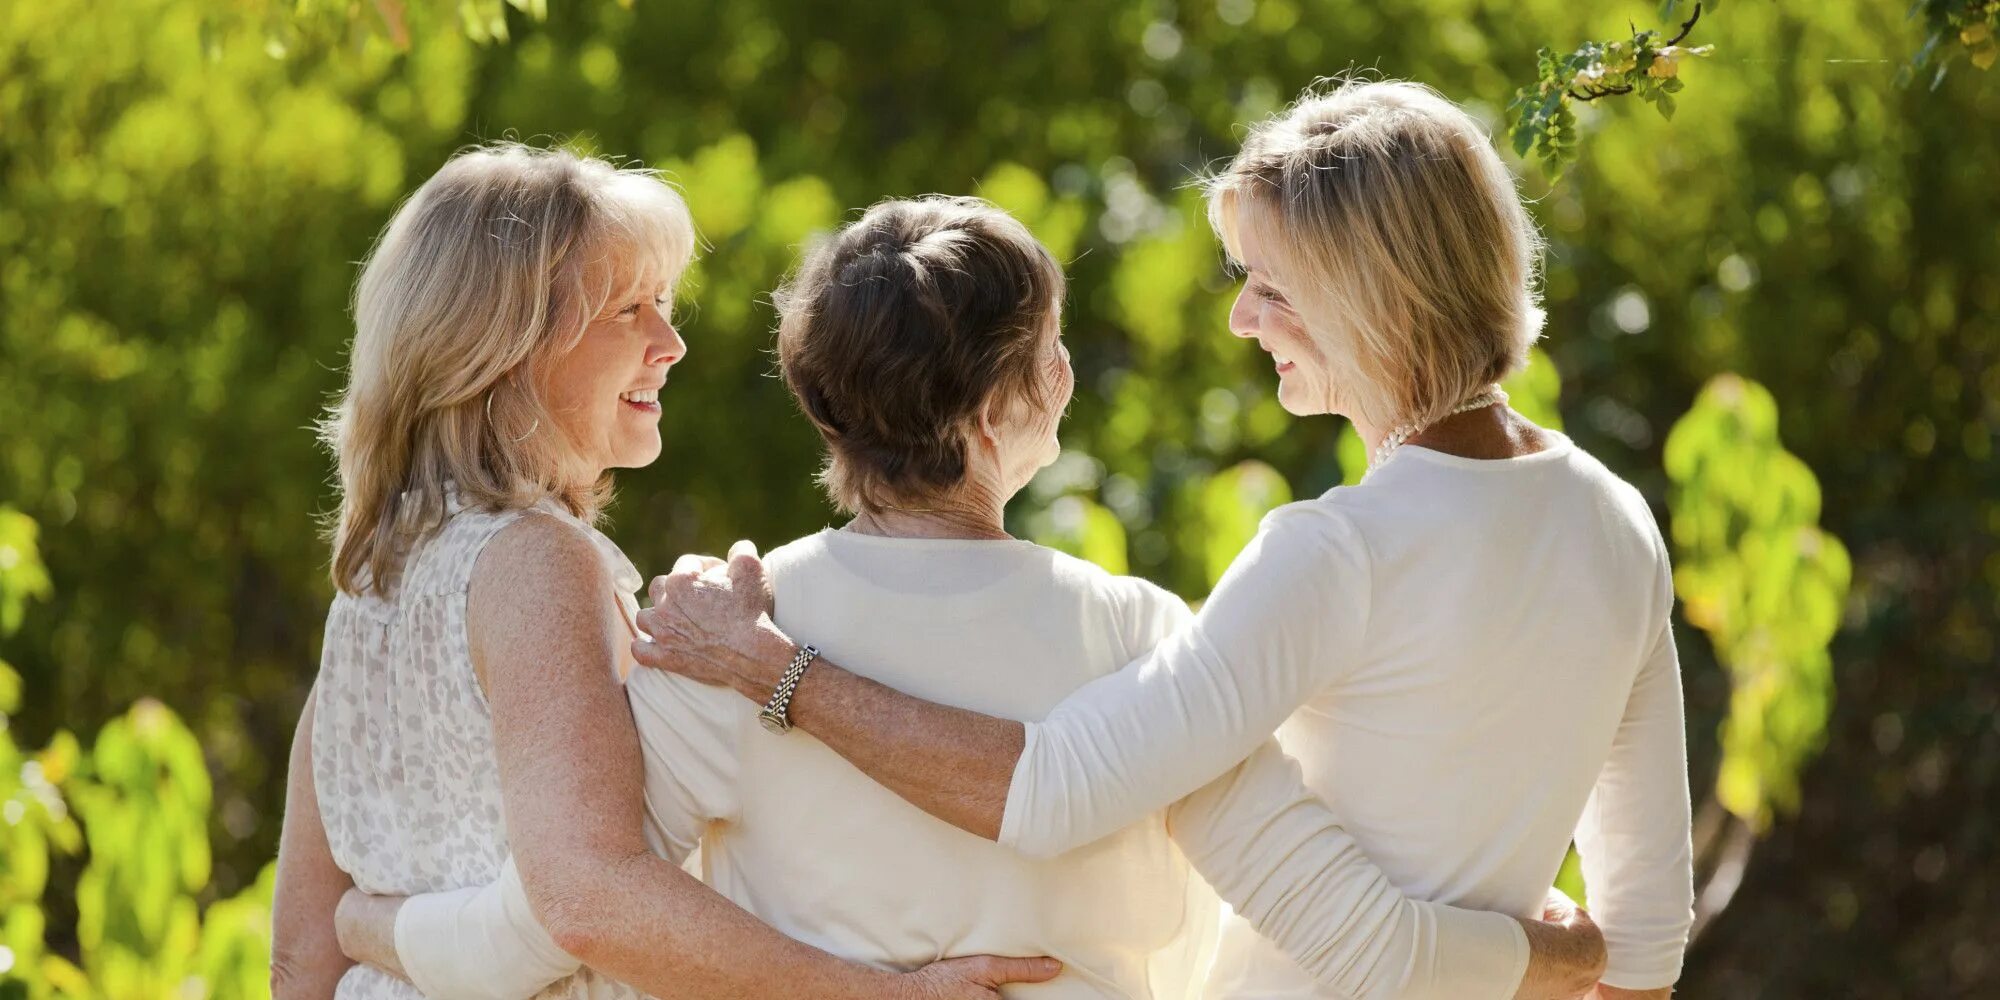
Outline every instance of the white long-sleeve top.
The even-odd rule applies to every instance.
[[[1608,939],[1607,983],[1628,988],[1663,987],[1676,981],[1691,919],[1692,889],[1683,705],[1670,621],[1673,592],[1663,541],[1641,496],[1564,437],[1528,457],[1480,462],[1406,445],[1362,483],[1274,510],[1193,621],[1138,664],[1085,685],[1027,728],[1025,750],[1014,775],[999,840],[1036,857],[1089,843],[1199,786],[1243,758],[1279,727],[1283,748],[1302,764],[1307,782],[1397,887],[1412,897],[1535,917],[1573,837],[1581,854],[1592,912]],[[1316,996],[1311,976],[1243,926],[1228,927],[1211,987],[1219,997]]]
[[[756,724],[755,706],[729,691],[642,669],[626,685],[644,750],[650,839],[657,852],[677,862],[699,845],[705,881],[779,930],[842,957],[900,969],[963,954],[1051,955],[1066,967],[1052,983],[1007,988],[1009,997],[1162,998],[1199,996],[1219,922],[1218,893],[1327,987],[1355,997],[1502,998],[1511,996],[1529,960],[1525,934],[1511,917],[1410,900],[1368,861],[1267,733],[1180,796],[1138,810],[1076,849],[1034,860],[931,818],[878,785],[803,731],[775,737]],[[921,697],[1014,719],[1037,719],[1080,684],[1118,669],[1190,621],[1184,603],[1158,588],[1026,542],[890,539],[829,530],[776,550],[767,559],[781,627],[844,666]],[[397,919],[398,954],[417,986],[436,997],[523,996],[576,968],[534,921],[511,864],[493,885],[411,898]]]

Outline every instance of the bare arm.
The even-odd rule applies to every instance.
[[[929,968],[905,977],[846,962],[779,934],[648,849],[643,837],[642,763],[631,712],[612,670],[631,638],[618,614],[607,572],[590,542],[554,519],[530,515],[503,531],[482,554],[468,601],[468,630],[490,705],[510,842],[533,911],[563,949],[594,968],[661,998],[994,996],[990,984],[1051,976],[1055,965],[1044,960],[977,959],[967,966]]]
[[[342,894],[353,885],[351,879],[334,861],[321,819],[312,770],[312,739],[317,689],[302,710],[289,760],[286,807],[281,834],[273,909],[271,984],[274,1000],[316,1000],[333,996],[336,984],[353,963],[342,952],[335,934],[335,911]]]
[[[1673,992],[1671,987],[1643,990],[1629,990],[1600,984],[1590,1000],[1670,1000]]]

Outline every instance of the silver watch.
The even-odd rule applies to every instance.
[[[764,728],[775,734],[786,734],[793,727],[789,717],[789,704],[797,687],[810,664],[821,654],[815,646],[805,645],[796,653],[777,685],[771,698],[759,713],[759,719]]]

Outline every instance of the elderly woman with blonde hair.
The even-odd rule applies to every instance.
[[[659,393],[687,348],[667,317],[673,289],[697,242],[681,197],[649,173],[567,153],[502,143],[458,154],[399,209],[370,255],[357,287],[350,381],[325,430],[338,462],[341,504],[331,560],[337,593],[327,619],[322,662],[293,746],[274,909],[272,992],[275,997],[403,998],[419,996],[395,958],[392,896],[511,884],[522,909],[547,926],[542,958],[570,963],[539,995],[557,997],[662,996],[993,997],[999,983],[1054,976],[1054,962],[973,957],[900,974],[844,961],[773,931],[650,850],[644,838],[641,750],[622,686],[640,576],[594,525],[610,490],[609,469],[649,465],[661,452]],[[644,951],[610,948],[630,934],[650,942]]]
[[[1608,950],[1601,995],[1664,997],[1677,977],[1692,915],[1689,816],[1680,681],[1670,622],[1673,594],[1665,548],[1644,498],[1565,437],[1515,414],[1496,383],[1523,365],[1542,320],[1534,300],[1541,241],[1487,135],[1462,109],[1420,84],[1384,82],[1340,84],[1253,128],[1240,153],[1207,187],[1213,227],[1247,277],[1229,326],[1272,356],[1286,411],[1347,416],[1371,448],[1362,482],[1274,510],[1193,619],[1132,665],[1087,684],[1035,716],[1006,717],[928,701],[871,679],[872,663],[817,653],[818,632],[775,618],[754,557],[734,556],[728,577],[683,572],[655,582],[640,662],[738,690],[784,725],[797,725],[920,809],[1034,858],[1087,846],[1216,779],[1276,733],[1313,788],[1395,887],[1413,897],[1533,917],[1574,838]],[[1209,989],[1223,998],[1324,996],[1309,969],[1238,921],[1228,926]],[[1395,996],[1403,982],[1387,967],[1345,992]],[[1512,996],[1516,978],[1501,974],[1459,996]],[[1254,831],[1264,818],[1247,811],[1233,821]]]

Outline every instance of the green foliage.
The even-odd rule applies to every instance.
[[[1315,496],[1358,468],[1337,421],[1287,418],[1262,355],[1225,332],[1231,283],[1185,187],[1192,169],[1236,149],[1241,129],[1320,76],[1361,64],[1433,84],[1495,122],[1537,49],[1555,38],[1616,38],[1652,5],[1291,0],[854,5],[827,19],[796,0],[550,4],[545,21],[502,6],[507,45],[473,42],[454,0],[350,3],[40,0],[0,6],[0,499],[36,522],[54,599],[33,604],[3,651],[21,680],[10,739],[50,747],[60,728],[93,734],[151,696],[187,722],[212,776],[203,954],[237,894],[251,908],[279,829],[284,747],[310,682],[328,591],[314,517],[330,508],[329,467],[307,429],[341,380],[354,266],[399,199],[462,143],[505,135],[566,138],[674,171],[709,241],[679,311],[692,352],[664,396],[666,457],[622,475],[611,531],[643,568],[748,536],[770,545],[814,530],[833,517],[813,480],[820,446],[771,374],[769,293],[813,231],[884,195],[981,191],[1020,213],[1070,267],[1065,329],[1079,375],[1062,458],[1009,511],[1022,535],[1074,508],[1096,558],[1131,569],[1195,598],[1209,587],[1208,482],[1250,459],[1269,465],[1297,496]],[[1786,835],[1768,839],[1728,915],[1744,932],[1711,934],[1690,960],[1687,995],[1985,995],[2000,967],[1970,901],[2000,893],[1976,846],[2000,837],[1993,811],[1948,807],[1996,789],[1991,719],[2000,712],[2000,504],[2000,415],[2000,246],[1965,227],[2000,215],[2000,106],[1978,73],[1953,74],[1932,93],[1890,79],[1917,43],[1895,4],[1737,4],[1676,121],[1572,107],[1592,146],[1555,187],[1527,185],[1551,251],[1546,276],[1548,373],[1560,367],[1566,432],[1666,508],[1661,440],[1707,378],[1733,370],[1766,386],[1784,414],[1785,442],[1823,485],[1822,525],[1855,551],[1846,625],[1831,647],[1841,690]],[[1719,772],[1735,677],[1693,632],[1684,647],[1696,785]],[[81,968],[72,855],[53,840],[33,936]],[[408,48],[393,38],[381,11],[401,11]]]
[[[1213,586],[1255,534],[1265,513],[1292,500],[1291,486],[1281,474],[1265,463],[1252,460],[1238,464],[1215,475],[1201,485],[1201,510],[1204,516],[1199,521],[1205,572],[1209,585]]]
[[[1508,110],[1514,121],[1510,134],[1514,150],[1520,157],[1538,156],[1551,179],[1560,176],[1577,157],[1578,133],[1572,102],[1586,103],[1611,96],[1635,95],[1653,105],[1664,118],[1672,119],[1677,107],[1674,95],[1681,92],[1680,63],[1684,58],[1709,56],[1714,46],[1687,47],[1680,45],[1701,15],[1704,4],[1696,2],[1693,13],[1672,39],[1658,31],[1633,29],[1628,39],[1605,42],[1589,41],[1564,56],[1546,48],[1538,51],[1536,83],[1520,88]],[[1668,0],[1662,14],[1670,13],[1675,2]],[[1706,6],[1712,11],[1716,0],[1708,0]]]
[[[210,802],[210,778],[195,737],[167,707],[147,699],[105,726],[87,755],[69,732],[59,730],[44,751],[28,756],[16,744],[9,724],[20,700],[19,676],[0,661],[0,993],[34,999],[192,996],[229,1000],[268,997],[270,902],[276,867],[269,864],[249,891],[209,907],[204,921],[196,898],[208,885],[210,857],[206,823]],[[88,844],[88,861],[75,888],[79,964],[49,948],[43,902],[53,858],[78,854]],[[28,596],[47,596],[47,577],[0,573],[0,604],[16,607]],[[32,522],[9,524],[14,566],[39,567]],[[0,624],[0,636],[12,634],[20,623]],[[0,522],[25,516],[0,509]]]
[[[1774,811],[1798,808],[1800,768],[1820,749],[1834,694],[1829,645],[1838,629],[1851,578],[1849,555],[1838,540],[1819,528],[1820,486],[1810,469],[1778,442],[1776,402],[1764,387],[1735,375],[1713,379],[1668,436],[1664,463],[1674,486],[1671,502],[1676,586],[1689,622],[1709,633],[1719,659],[1732,676],[1730,709],[1722,730],[1722,760],[1715,790],[1720,803],[1759,829],[1769,827]]]
[[[1906,84],[1935,60],[1937,65],[1931,83],[1932,90],[1942,83],[1952,61],[1961,49],[1969,62],[1982,71],[1991,69],[2000,56],[2000,0],[1916,0],[1911,9],[1911,17],[1922,16],[1927,33],[1924,41],[1905,66],[1899,79]]]

